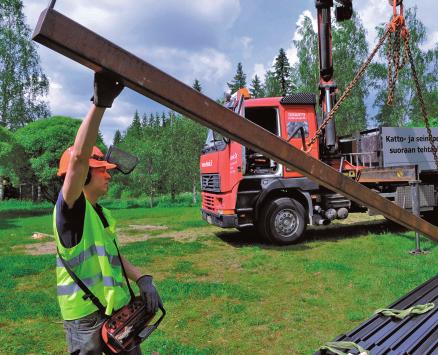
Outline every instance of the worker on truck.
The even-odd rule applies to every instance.
[[[65,178],[54,211],[54,231],[58,252],[56,273],[58,298],[67,338],[68,350],[71,354],[94,354],[109,353],[101,341],[101,327],[107,317],[130,302],[130,297],[121,266],[125,269],[127,277],[138,285],[148,313],[155,313],[162,302],[150,275],[145,275],[118,253],[117,240],[115,232],[115,221],[108,210],[98,205],[98,199],[107,192],[110,179],[109,170],[117,167],[104,159],[103,153],[95,145],[101,120],[106,108],[111,107],[114,100],[123,89],[123,85],[107,72],[95,73],[93,103],[86,117],[83,121],[77,133],[74,144],[63,153],[59,164],[58,175]],[[66,268],[66,264],[99,300],[105,308],[105,315],[98,311],[91,299],[84,298],[85,294]],[[142,354],[139,346],[126,354]]]

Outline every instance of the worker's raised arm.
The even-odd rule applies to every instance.
[[[94,94],[92,99],[93,103],[86,117],[83,121],[77,133],[73,148],[71,149],[69,162],[62,190],[63,198],[70,209],[81,194],[86,180],[89,167],[89,160],[91,156],[93,147],[96,142],[100,124],[102,118],[106,108],[111,107],[114,100],[122,90],[123,86],[121,82],[111,74],[106,72],[95,73],[94,82]]]

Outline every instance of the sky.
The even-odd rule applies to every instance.
[[[233,78],[238,62],[242,62],[248,84],[256,73],[261,77],[272,64],[280,48],[284,48],[291,63],[296,62],[296,51],[292,41],[297,38],[296,29],[304,15],[316,17],[314,0],[151,0],[126,0],[122,1],[106,0],[56,0],[55,9],[63,14],[187,84],[191,86],[196,78],[200,81],[204,94],[214,99],[222,98],[227,88],[226,83]],[[83,118],[89,109],[93,83],[93,71],[41,45],[36,45],[41,65],[50,82],[48,100],[52,114]],[[129,89],[125,89],[105,115],[100,128],[106,144],[111,144],[116,129],[123,131],[129,126],[136,109],[140,114],[167,111],[168,109]],[[387,0],[353,0],[353,6],[361,18],[367,31],[367,39],[371,49],[376,43],[376,26],[387,21],[392,12]],[[436,18],[436,0],[404,0],[405,7],[418,6],[418,17],[426,27],[428,39],[422,48],[430,50],[438,41],[438,24]],[[49,0],[23,0],[27,24],[34,30],[40,13],[48,4]]]

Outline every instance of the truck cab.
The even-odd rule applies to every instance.
[[[209,130],[200,160],[202,200],[202,217],[209,223],[225,228],[233,227],[241,230],[258,228],[260,233],[262,226],[256,222],[263,219],[260,207],[272,200],[293,196],[293,204],[298,205],[280,215],[274,223],[287,240],[293,239],[304,231],[305,225],[312,219],[311,198],[311,191],[319,189],[317,185],[296,171],[291,170],[251,149]],[[242,117],[262,127],[300,149],[305,149],[309,138],[314,135],[317,129],[317,117],[315,109],[316,100],[315,95],[307,93],[278,97],[253,99],[241,96],[237,103],[229,105],[234,111],[238,110]],[[313,157],[319,160],[319,146],[315,144],[308,153]],[[262,234],[270,234],[266,231]]]

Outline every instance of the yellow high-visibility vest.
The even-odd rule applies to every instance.
[[[56,225],[56,206],[53,215],[53,225],[55,238],[59,252],[72,270],[77,276],[99,300],[106,309],[106,314],[111,315],[113,310],[120,309],[129,302],[130,297],[114,241],[117,243],[116,231],[116,223],[108,209],[102,208],[104,215],[110,225],[105,229],[99,216],[91,204],[85,198],[86,204],[82,238],[78,245],[71,248],[65,248],[60,241]],[[95,312],[97,308],[90,299],[83,300],[84,293],[70,276],[57,255],[56,271],[57,281],[57,294],[63,320],[72,320],[80,318]]]

